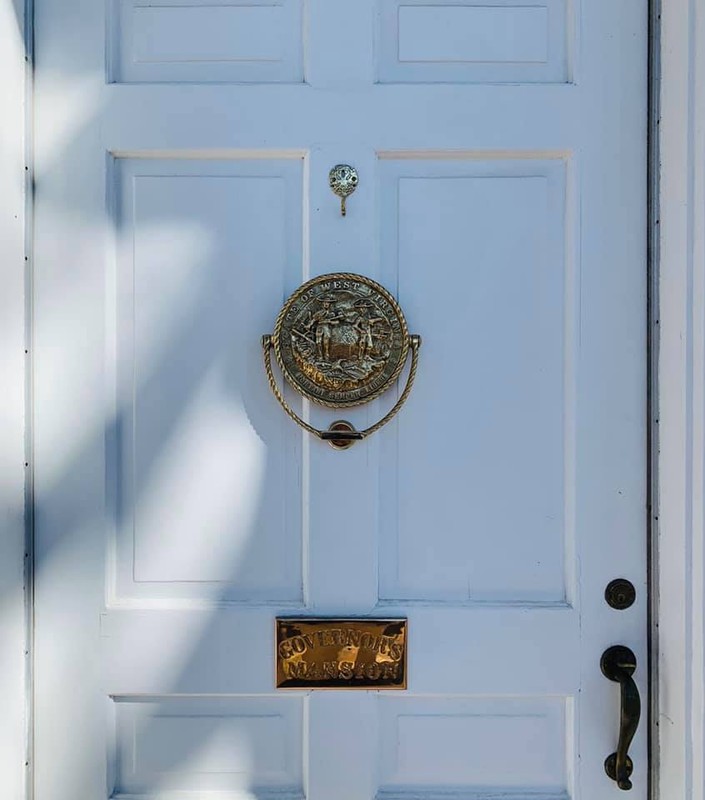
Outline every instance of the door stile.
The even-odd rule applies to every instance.
[[[342,451],[313,442],[309,447],[310,485],[311,496],[323,499],[318,503],[312,503],[309,512],[309,596],[312,610],[329,614],[369,614],[377,604],[378,592],[377,563],[377,534],[379,523],[377,437],[371,437],[365,444]],[[375,279],[377,259],[373,240],[368,234],[375,207],[375,158],[373,152],[347,142],[342,141],[314,147],[309,156],[309,196],[311,277],[332,272],[360,272]],[[348,162],[357,167],[361,184],[349,199],[347,216],[343,218],[340,212],[340,202],[328,186],[328,173],[331,167],[342,162]],[[375,422],[373,407],[329,410],[310,403],[310,419],[316,427],[326,429],[336,419],[348,420],[359,429]]]

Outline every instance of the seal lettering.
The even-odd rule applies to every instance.
[[[408,353],[408,332],[402,312],[392,296],[381,286],[365,277],[345,274],[345,276],[322,276],[305,284],[288,300],[278,318],[273,339],[277,360],[287,380],[303,394],[316,402],[333,407],[344,407],[366,402],[387,390],[398,377]]]

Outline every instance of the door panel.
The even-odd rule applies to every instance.
[[[567,793],[566,756],[566,735],[568,728],[569,705],[563,698],[547,697],[526,698],[449,696],[442,698],[380,698],[380,774],[383,797],[405,796],[411,788],[422,786],[429,795],[441,787],[462,789],[468,786],[501,787],[508,792],[531,789],[538,796],[546,798]],[[427,746],[430,740],[437,744],[432,750]],[[468,747],[473,751],[473,759],[468,759]]]
[[[140,796],[158,786],[160,791],[183,790],[245,793],[252,786],[259,797],[302,798],[302,699],[293,697],[285,698],[257,697],[220,699],[184,698],[172,699],[115,697],[113,710],[115,721],[115,752],[108,754],[114,758],[116,794]]]
[[[118,83],[169,82],[300,82],[302,78],[302,0],[249,0],[242,2],[227,0],[162,0],[158,2],[139,0],[108,0],[110,5],[108,39],[110,59],[109,79]]]
[[[382,82],[445,83],[565,82],[570,80],[569,52],[573,37],[573,3],[569,0],[547,0],[543,4],[532,0],[483,0],[476,2],[455,0],[380,0],[379,75]]]
[[[573,257],[566,253],[566,164],[564,160],[507,159],[497,162],[441,154],[435,159],[382,160],[381,235],[384,283],[396,287],[403,306],[421,329],[442,325],[424,344],[424,379],[412,398],[413,413],[399,416],[394,436],[386,436],[383,460],[380,591],[385,599],[565,604],[574,587],[566,585],[573,534],[571,439],[574,434],[572,333],[574,298],[566,293],[574,283],[563,274],[573,268]],[[513,503],[502,502],[510,485]],[[432,471],[418,469],[420,464],[437,464]],[[473,364],[468,376],[464,364]]]
[[[647,5],[645,0],[432,2],[385,0],[233,1],[37,0],[34,441],[36,564],[35,787],[37,800],[276,797],[315,800],[439,800],[443,797],[590,800],[619,792],[602,767],[617,740],[618,687],[600,675],[599,658],[608,645],[625,643],[638,655],[637,684],[646,688],[645,429],[645,182]],[[280,411],[267,386],[260,344],[286,297],[308,278],[335,270],[361,272],[389,288],[424,341],[416,386],[400,415],[379,433],[343,453],[305,435]],[[408,690],[398,693],[274,690],[274,619],[277,615],[408,617]],[[343,415],[360,429],[382,417],[400,390],[341,415],[303,402],[287,389],[288,401],[318,428]],[[327,183],[328,170],[339,162],[355,164],[361,179],[344,219]],[[638,603],[622,613],[606,606],[603,589],[616,576],[635,583]],[[635,798],[646,799],[646,734],[643,723],[633,745]]]
[[[171,597],[267,602],[302,602],[302,471],[301,438],[284,417],[263,418],[258,407],[264,385],[258,350],[252,348],[248,332],[271,325],[272,302],[301,277],[301,231],[302,161],[297,155],[277,161],[258,159],[217,160],[116,158],[112,163],[118,255],[115,279],[116,437],[106,456],[114,478],[116,533],[115,602],[138,598],[148,601]],[[259,534],[253,539],[248,534],[254,526]]]

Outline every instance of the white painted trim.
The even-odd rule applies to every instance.
[[[0,452],[0,793],[6,800],[20,800],[25,797],[26,737],[24,567],[25,537],[24,508],[25,476],[24,410],[25,404],[25,171],[25,91],[24,0],[0,0],[0,75],[3,81],[0,96]]]
[[[658,741],[660,752],[657,782],[662,800],[703,800],[705,796],[704,766],[705,740],[703,724],[705,677],[705,630],[703,620],[705,593],[704,534],[705,384],[705,0],[666,0],[662,5],[660,52],[661,56],[659,209],[660,223],[659,274],[660,333],[659,368],[658,545]]]

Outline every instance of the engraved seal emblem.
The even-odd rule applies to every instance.
[[[287,381],[304,396],[317,403],[330,408],[342,408],[366,403],[382,394],[396,381],[406,361],[409,348],[409,333],[403,313],[391,294],[379,284],[364,276],[346,273],[338,273],[320,276],[302,285],[286,302],[276,321],[272,342],[278,364]]]

